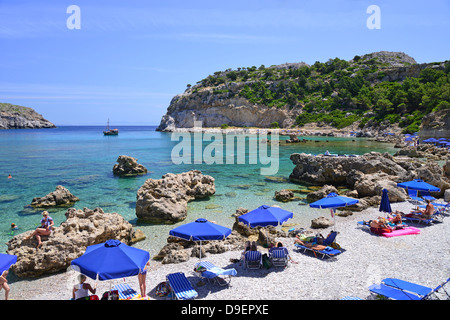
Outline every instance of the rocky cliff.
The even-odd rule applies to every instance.
[[[435,139],[444,138],[450,138],[450,109],[447,109],[436,112],[431,113],[427,115],[423,118],[422,124],[420,128],[419,134],[422,140],[430,138],[437,138]]]
[[[381,121],[376,116],[381,112],[406,115],[413,112],[416,105],[409,108],[408,101],[401,106],[402,110],[395,110],[401,101],[388,101],[384,98],[387,94],[381,86],[373,92],[372,88],[384,82],[401,82],[408,78],[418,77],[425,68],[442,71],[447,69],[447,62],[418,64],[413,58],[401,52],[389,52],[383,51],[354,57],[351,61],[331,59],[324,63],[317,62],[311,66],[305,63],[289,63],[268,67],[239,68],[235,70],[218,71],[193,85],[189,85],[185,92],[174,97],[161,121],[157,131],[173,131],[178,128],[192,128],[195,121],[202,121],[202,127],[217,127],[224,125],[242,127],[270,127],[275,124],[283,128],[288,128],[317,120],[312,119],[297,119],[300,114],[312,114],[316,119],[318,114],[331,114],[337,109],[341,114],[333,114],[334,126],[344,127],[358,121],[364,121],[360,127]],[[405,127],[410,124],[407,119],[402,118]],[[398,123],[400,119],[390,119],[392,123]],[[329,117],[325,122],[332,123]]]
[[[0,103],[0,129],[22,129],[33,128],[31,129],[40,128],[55,128],[56,126],[52,123],[44,118],[41,114],[39,114],[32,109],[27,107],[20,106],[7,103]]]

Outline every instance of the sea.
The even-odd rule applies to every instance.
[[[305,199],[307,186],[289,181],[288,177],[294,168],[290,158],[291,153],[302,153],[321,154],[327,150],[331,153],[360,155],[371,151],[395,153],[393,145],[356,137],[325,137],[321,136],[299,137],[307,142],[290,144],[280,143],[278,154],[279,171],[265,176],[260,169],[270,167],[258,161],[251,161],[252,152],[249,146],[245,153],[245,161],[239,161],[229,162],[206,163],[205,159],[200,163],[182,163],[172,156],[175,149],[180,156],[180,139],[169,133],[156,131],[156,126],[119,126],[119,136],[104,136],[102,126],[61,126],[53,129],[24,129],[0,130],[0,252],[5,253],[7,249],[6,243],[15,235],[34,229],[40,224],[42,209],[34,209],[29,206],[34,197],[42,197],[55,190],[56,186],[62,185],[81,200],[72,206],[77,209],[101,207],[106,212],[115,212],[121,215],[134,226],[145,233],[146,239],[133,245],[155,255],[165,245],[170,230],[182,224],[203,218],[231,228],[235,220],[232,214],[240,207],[252,210],[262,205],[276,205],[295,214],[287,223],[294,227],[309,227],[312,219],[319,216],[329,216],[329,211],[310,208]],[[137,191],[148,178],[159,179],[166,173],[180,173],[195,169],[215,178],[216,193],[207,199],[195,200],[188,204],[188,215],[185,221],[174,224],[150,224],[138,220],[135,211]],[[132,156],[148,169],[148,174],[142,176],[122,178],[113,175],[112,169],[120,155]],[[274,200],[274,192],[283,189],[299,190],[294,201],[284,203]],[[211,141],[191,134],[192,150],[183,150],[188,158],[193,157],[197,139],[204,150],[211,146]],[[66,208],[48,208],[50,215],[58,226],[65,221]],[[254,134],[247,137],[248,146],[251,139],[271,139],[271,137]],[[11,223],[15,223],[19,229],[11,231]],[[280,141],[289,138],[285,136],[279,136]],[[223,144],[227,143],[224,135]]]

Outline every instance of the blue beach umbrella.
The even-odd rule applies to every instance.
[[[170,230],[169,234],[173,236],[192,241],[213,240],[223,240],[231,234],[231,229],[211,222],[203,218],[199,218],[193,222],[185,224]]]
[[[247,225],[251,227],[255,227],[259,226],[264,227],[271,225],[272,226],[277,226],[282,224],[289,219],[293,217],[293,213],[277,207],[273,207],[265,205],[263,205],[239,217],[238,216],[238,221],[242,222]]]
[[[256,227],[277,226],[282,224],[289,219],[293,217],[293,213],[285,210],[278,207],[274,207],[263,205],[245,214],[238,217],[238,222],[239,221],[251,227]],[[267,242],[269,240],[267,236]]]
[[[359,200],[342,196],[337,195],[339,194],[334,193],[330,193],[325,197],[321,199],[310,204],[310,207],[323,209],[324,208],[334,208],[343,207],[355,204],[359,202]]]
[[[193,222],[182,225],[173,229],[169,231],[169,234],[176,237],[191,241],[200,241],[200,261],[201,259],[201,241],[216,240],[223,240],[231,234],[231,229],[208,221],[207,219],[199,218]]]
[[[392,211],[388,194],[388,190],[387,189],[383,189],[382,192],[383,192],[382,194],[380,206],[379,210],[380,212],[384,212],[391,213]]]
[[[0,253],[0,276],[4,271],[9,269],[11,265],[15,264],[17,261],[17,257],[16,255],[12,255]]]
[[[310,207],[315,208],[319,208],[323,209],[326,208],[330,208],[331,210],[331,214],[334,220],[334,224],[336,225],[335,217],[334,213],[336,208],[348,206],[353,205],[359,202],[359,200],[342,196],[337,195],[339,194],[334,193],[330,193],[325,197],[310,204]]]
[[[399,183],[396,185],[399,187],[406,188],[409,190],[416,190],[416,195],[418,198],[418,192],[420,191],[439,192],[441,188],[436,187],[425,182],[421,179],[413,179],[415,180]]]
[[[415,180],[399,183],[397,185],[398,187],[407,188],[410,190],[424,191],[435,192],[439,192],[440,190],[441,189],[425,182],[421,179],[413,179]]]
[[[132,276],[137,275],[143,270],[150,257],[149,252],[137,248],[131,247],[118,240],[108,240],[105,242],[87,247],[84,254],[71,262],[72,268],[93,279],[107,280]]]

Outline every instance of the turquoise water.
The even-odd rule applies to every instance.
[[[329,213],[315,209],[311,209],[300,200],[282,204],[273,199],[274,191],[284,189],[301,189],[305,187],[286,180],[294,167],[288,156],[296,151],[317,154],[328,150],[332,153],[345,154],[361,154],[372,151],[395,153],[393,146],[357,138],[309,137],[310,142],[304,143],[281,145],[279,149],[279,170],[276,175],[282,182],[275,182],[268,179],[260,173],[261,167],[269,167],[260,163],[248,164],[248,154],[245,164],[188,164],[174,165],[171,160],[171,151],[178,141],[171,141],[171,133],[156,132],[154,127],[118,127],[121,133],[117,136],[106,136],[102,135],[103,127],[67,127],[52,129],[0,130],[0,252],[6,252],[6,243],[13,235],[10,230],[11,222],[16,223],[20,227],[16,234],[33,229],[39,224],[42,210],[35,210],[28,207],[34,197],[41,197],[55,190],[57,185],[63,185],[81,200],[74,205],[76,209],[101,207],[106,212],[117,212],[147,235],[147,239],[135,245],[154,254],[164,245],[170,229],[180,224],[192,221],[200,217],[231,227],[234,221],[231,215],[239,207],[253,209],[263,204],[272,205],[276,204],[287,210],[294,212],[294,218],[290,222],[309,226],[311,219],[318,215]],[[192,169],[197,169],[215,178],[216,194],[209,199],[190,202],[188,206],[188,218],[183,222],[173,225],[151,225],[138,222],[135,213],[136,192],[148,178],[160,179],[165,172],[179,173]],[[147,175],[129,178],[117,178],[112,173],[112,169],[119,155],[128,155],[134,157],[150,171]],[[57,226],[65,220],[66,209],[48,209]],[[204,147],[211,143],[204,141]],[[255,134],[251,139],[259,138]],[[13,179],[7,178],[10,173]]]

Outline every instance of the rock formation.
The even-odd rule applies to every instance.
[[[26,237],[34,231],[30,231],[14,236],[7,244],[7,253],[17,255],[17,263],[11,267],[14,273],[21,277],[37,277],[44,274],[54,273],[68,268],[72,260],[82,255],[88,246],[104,242],[110,239],[117,239],[129,245],[134,235],[133,229],[130,223],[125,220],[122,216],[116,213],[104,213],[102,208],[77,210],[73,208],[69,208],[65,214],[66,220],[57,227],[55,226],[51,235],[42,237],[43,245],[38,249],[36,249],[36,239],[25,240]]]
[[[360,203],[353,208],[363,209],[373,204],[377,204],[385,187],[389,192],[390,202],[404,201],[408,198],[403,188],[397,187],[397,183],[417,179],[421,179],[440,188],[442,192],[432,193],[438,197],[442,197],[445,190],[450,188],[450,180],[444,176],[442,168],[436,163],[432,161],[425,162],[413,159],[396,158],[386,153],[371,152],[357,157],[337,157],[315,156],[303,154],[292,154],[290,158],[296,166],[290,176],[290,180],[316,185],[345,186],[352,190],[352,196],[360,198]],[[308,202],[316,201],[309,194]]]
[[[64,187],[59,184],[54,191],[50,193],[43,197],[34,197],[31,203],[31,206],[37,208],[42,208],[60,206],[64,207],[67,206],[71,206],[80,199],[70,193],[70,191]]]
[[[291,190],[283,189],[284,190],[277,191],[276,190],[274,195],[276,200],[280,201],[285,202],[292,200],[294,198],[294,194]]]
[[[147,173],[147,169],[141,164],[138,164],[136,159],[130,156],[124,155],[122,155],[118,157],[117,161],[118,163],[114,165],[113,170],[114,175],[123,176],[121,177],[132,176],[143,175]]]
[[[136,214],[138,218],[148,222],[171,223],[184,220],[187,214],[187,203],[192,200],[212,196],[215,192],[214,178],[208,175],[204,175],[198,170],[191,171],[178,174],[169,173],[162,176],[162,179],[148,179],[137,192],[136,210]]]
[[[394,156],[404,156],[414,158],[425,158],[431,160],[446,160],[449,155],[449,151],[445,148],[440,148],[435,146],[431,144],[421,144],[416,147],[414,146],[406,146],[401,149],[394,154]]]
[[[56,127],[53,123],[43,118],[44,117],[33,110],[33,109],[26,107],[14,105],[7,103],[0,103],[0,129],[6,129],[43,128],[54,128]]]
[[[446,138],[450,137],[450,113],[449,109],[445,109],[435,112],[433,112],[424,116],[421,127],[420,128],[419,135],[422,141],[428,138],[435,138],[437,139],[442,138]]]

